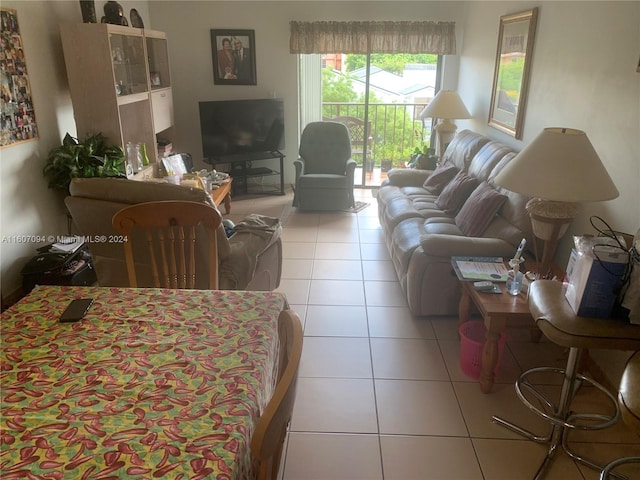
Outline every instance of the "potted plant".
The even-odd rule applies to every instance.
[[[69,184],[73,178],[104,177],[119,177],[124,176],[125,166],[125,154],[120,146],[110,145],[106,142],[106,138],[100,133],[88,136],[81,142],[67,133],[61,145],[51,150],[47,157],[47,162],[43,170],[43,174],[48,179],[48,187],[68,194]]]
[[[414,168],[422,169],[427,170],[431,170],[435,169],[438,158],[435,154],[435,150],[431,148],[430,149],[426,143],[421,146],[415,148],[413,153],[412,158],[410,165]]]

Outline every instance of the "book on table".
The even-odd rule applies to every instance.
[[[460,280],[471,280],[475,281],[484,280],[488,280],[496,282],[506,282],[508,269],[505,265],[502,257],[484,257],[462,256],[453,256],[451,262],[454,269],[457,275]]]

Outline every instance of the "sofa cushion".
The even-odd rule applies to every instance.
[[[490,141],[490,139],[479,134],[468,130],[462,130],[456,134],[452,141],[447,147],[443,155],[442,162],[444,164],[457,166],[461,170],[466,170],[473,158],[484,145]]]
[[[487,182],[482,182],[470,195],[459,212],[455,217],[455,223],[466,236],[477,237],[481,236],[506,200],[506,195],[503,195],[490,186]]]
[[[453,165],[442,164],[436,168],[430,176],[425,180],[423,187],[433,194],[439,195],[443,189],[454,177],[458,173],[458,168]]]
[[[468,176],[465,172],[461,171],[456,174],[456,175],[446,186],[439,195],[436,201],[436,205],[449,215],[455,215],[478,184],[478,181],[474,178]]]

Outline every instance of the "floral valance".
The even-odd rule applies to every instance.
[[[348,53],[364,54],[369,53],[456,54],[455,30],[455,22],[381,21],[359,21],[349,22],[327,21],[303,22],[291,21],[290,52],[295,54]]]

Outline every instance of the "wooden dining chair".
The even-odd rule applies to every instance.
[[[143,263],[150,265],[154,288],[195,288],[196,280],[196,239],[200,240],[206,238],[197,232],[202,226],[207,232],[208,244],[204,250],[208,250],[208,289],[218,289],[218,265],[216,231],[222,220],[220,213],[214,208],[203,203],[184,201],[158,201],[135,204],[124,208],[115,214],[112,221],[115,230],[125,237],[124,248],[126,265],[130,288],[138,287],[133,243],[135,238],[141,240],[137,233],[138,229],[142,231],[146,240],[148,256]],[[137,254],[144,250],[138,249]]]
[[[273,395],[259,419],[251,441],[251,451],[257,475],[257,480],[277,480],[287,428],[291,420],[295,399],[299,365],[302,351],[303,337],[302,325],[297,314],[290,310],[285,310],[279,316],[278,325],[280,344],[280,352],[277,384]]]

